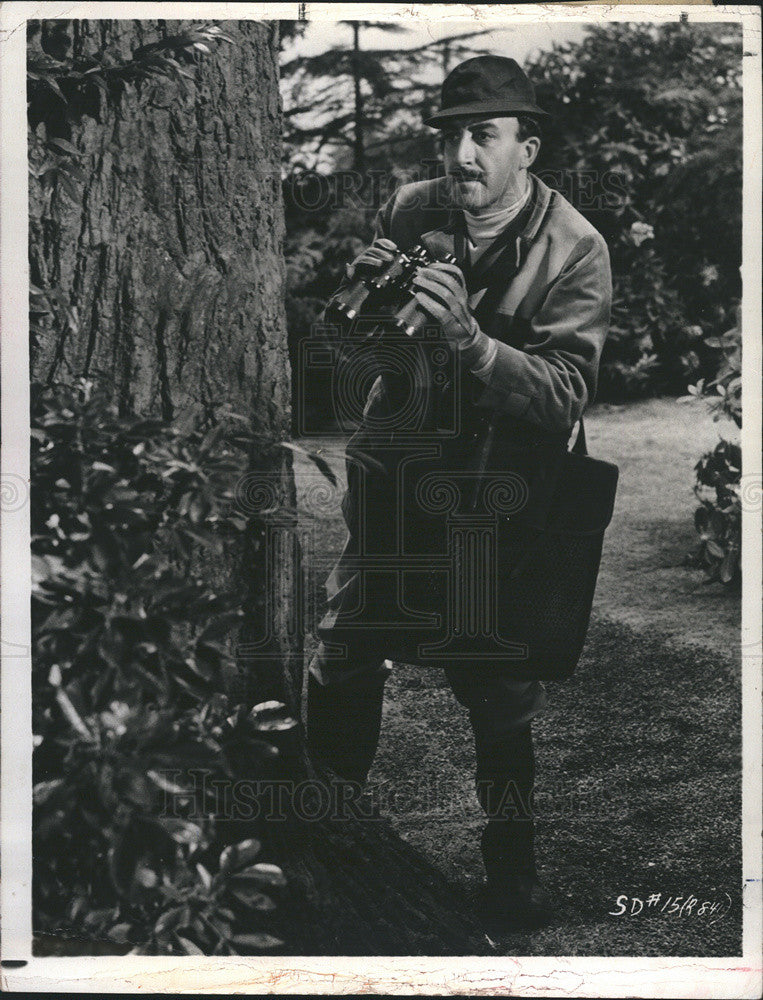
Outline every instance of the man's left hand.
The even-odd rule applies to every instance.
[[[468,307],[468,295],[462,271],[455,264],[437,262],[420,269],[416,274],[413,281],[416,298],[420,305],[440,326],[449,342],[459,349],[463,349],[472,343],[479,329]]]

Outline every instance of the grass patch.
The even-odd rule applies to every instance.
[[[729,659],[689,647],[676,647],[608,619],[593,621],[584,658],[570,683],[550,685],[550,707],[535,724],[539,779],[536,799],[539,865],[561,908],[555,925],[531,935],[490,933],[500,952],[508,954],[566,955],[725,956],[741,953],[740,700],[737,666]],[[477,837],[483,821],[472,786],[473,756],[469,724],[439,671],[399,665],[389,683],[383,739],[370,781],[381,785],[380,797],[399,832],[431,857],[471,895],[481,873]],[[732,896],[733,910],[712,924],[710,917],[645,911],[632,917],[609,917],[620,894],[643,899],[661,891],[663,904],[670,896],[725,900],[724,890]]]

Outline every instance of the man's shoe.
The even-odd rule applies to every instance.
[[[484,907],[486,915],[500,924],[503,930],[535,930],[547,925],[552,921],[555,915],[555,909],[548,893],[537,878],[533,876],[525,879],[513,879],[509,882],[500,883],[489,879],[484,882],[479,893],[480,902]]]

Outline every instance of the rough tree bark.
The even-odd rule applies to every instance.
[[[265,443],[252,454],[250,480],[243,485],[242,502],[258,503],[269,490],[286,506],[294,506],[295,488],[289,453],[268,443],[287,439],[290,425],[290,379],[283,300],[283,218],[280,187],[280,105],[278,89],[276,23],[237,22],[224,25],[235,43],[197,61],[194,84],[184,96],[173,83],[151,84],[112,103],[98,93],[83,114],[53,98],[30,107],[30,125],[40,135],[62,138],[77,148],[85,175],[76,204],[56,190],[48,196],[39,180],[30,179],[30,265],[33,284],[62,290],[67,320],[49,323],[31,346],[31,377],[42,382],[67,381],[83,376],[109,387],[120,408],[184,423],[215,415],[223,403],[250,419]],[[278,915],[291,953],[466,954],[483,950],[484,943],[455,892],[432,866],[379,822],[275,823],[271,838],[291,882],[286,908]],[[297,566],[288,558],[278,559],[273,583],[264,543],[209,567],[209,572],[249,587],[252,596],[249,641],[267,633],[266,655],[248,661],[244,694],[254,700],[280,698],[298,710],[302,677],[302,636],[294,633]],[[104,51],[124,59],[141,46],[182,30],[183,22],[81,21],[45,23],[31,42],[58,59],[68,52],[77,58]],[[313,775],[301,745],[290,759],[292,779]],[[267,605],[268,582],[275,605]]]
[[[255,501],[261,486],[291,504],[295,493],[288,454],[271,443],[286,439],[289,429],[290,374],[284,332],[280,135],[276,24],[244,22],[231,27],[236,44],[224,46],[215,57],[200,55],[186,96],[174,82],[145,83],[115,103],[96,91],[92,105],[48,99],[30,110],[31,124],[48,138],[59,137],[77,147],[85,176],[76,205],[58,188],[47,199],[42,184],[32,179],[30,191],[31,281],[45,289],[57,286],[70,308],[68,322],[53,323],[31,348],[31,376],[42,381],[60,381],[85,376],[110,387],[120,409],[161,416],[180,425],[211,417],[225,404],[251,420],[264,445],[252,457],[252,472],[238,492],[243,508]],[[274,622],[264,654],[245,663],[235,686],[240,695],[253,686],[265,697],[293,701],[301,687],[301,640],[288,627],[294,590],[293,565],[282,559],[276,578],[267,577],[264,546],[251,544],[244,557],[255,619]],[[51,55],[80,59],[102,51],[124,61],[139,47],[183,31],[184,22],[74,21],[43,22],[38,42]],[[234,553],[207,571],[224,580],[233,570]],[[276,596],[273,619],[262,607],[267,582]]]
[[[193,85],[185,98],[174,83],[144,84],[141,94],[126,94],[116,109],[102,99],[96,114],[76,117],[57,101],[46,102],[48,134],[72,137],[87,173],[79,207],[58,199],[45,219],[38,187],[31,190],[32,280],[57,283],[78,307],[79,323],[60,337],[32,346],[32,374],[45,379],[87,375],[109,379],[120,404],[138,411],[160,411],[165,418],[180,420],[226,403],[256,414],[264,431],[284,435],[289,403],[288,360],[283,342],[283,224],[280,203],[280,112],[277,81],[275,29],[249,21],[231,29],[237,39],[212,58],[200,54]],[[135,48],[182,30],[183,23],[72,21],[69,32],[75,58],[105,48],[126,59]]]

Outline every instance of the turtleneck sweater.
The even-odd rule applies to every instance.
[[[531,191],[531,186],[528,178],[525,190],[518,200],[509,206],[487,214],[475,215],[464,209],[464,215],[469,238],[471,263],[475,263],[488,247],[521,211],[528,201]]]

